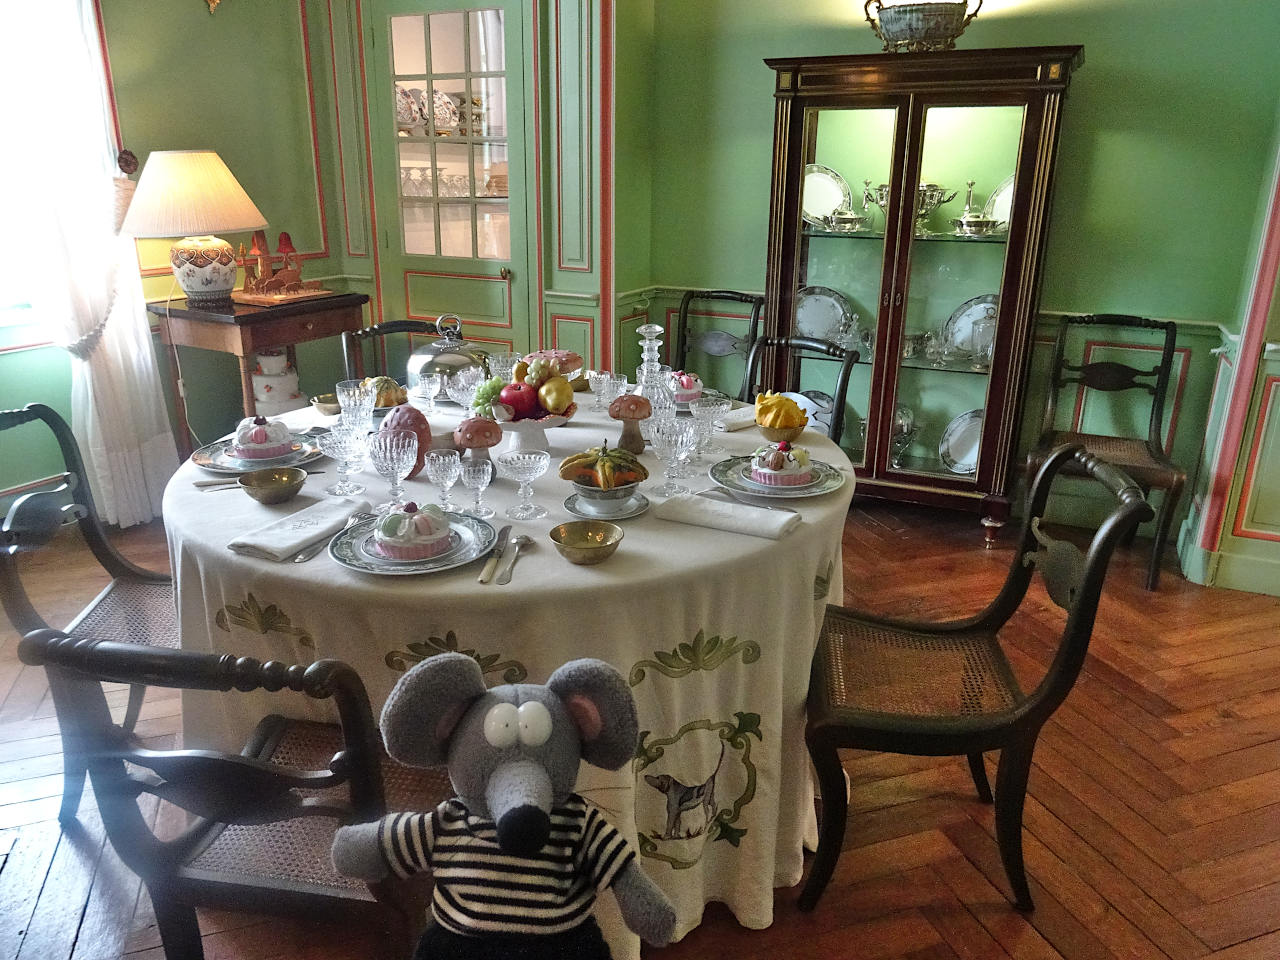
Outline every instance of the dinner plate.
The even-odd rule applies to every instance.
[[[796,294],[796,332],[803,336],[839,342],[841,335],[852,335],[856,340],[856,324],[858,318],[845,296],[836,290],[824,286],[812,285],[801,288]]]
[[[238,475],[259,469],[300,466],[318,459],[322,454],[313,436],[301,434],[291,434],[293,450],[285,455],[272,458],[258,458],[248,459],[231,456],[234,438],[226,438],[204,445],[192,453],[191,459],[197,466],[214,473]]]
[[[1011,214],[1011,210],[1015,180],[1014,176],[1010,175],[992,192],[984,206],[983,213],[983,218],[998,221],[1000,225],[993,229],[1001,232],[1006,231]]]
[[[953,419],[944,430],[939,446],[939,456],[950,472],[965,475],[976,474],[984,416],[982,408],[978,408],[966,412]]]
[[[451,544],[446,552],[433,557],[406,561],[386,559],[378,555],[369,541],[374,537],[374,528],[380,517],[364,521],[337,533],[329,543],[328,554],[340,565],[359,572],[381,575],[400,576],[441,572],[465,565],[487,554],[495,546],[497,535],[495,528],[486,521],[467,514],[449,514]]]
[[[999,298],[995,293],[972,298],[959,306],[944,323],[941,332],[941,339],[945,352],[952,355],[965,355],[977,358],[989,358],[996,331],[996,322],[983,323],[988,316],[994,321],[997,315]]]
[[[836,210],[850,207],[852,199],[850,188],[842,176],[830,168],[820,164],[813,163],[805,166],[802,199],[802,218],[813,226],[825,227],[828,219]]]
[[[614,521],[627,519],[638,516],[646,512],[650,506],[650,501],[642,494],[636,493],[623,502],[623,507],[616,512],[608,512],[585,509],[580,505],[582,501],[579,494],[575,493],[569,496],[563,503],[564,508],[572,514],[584,519]]]
[[[845,483],[847,477],[836,468],[821,461],[812,460],[810,466],[818,477],[817,482],[800,487],[772,487],[748,482],[744,479],[743,468],[749,468],[750,456],[729,457],[713,465],[709,468],[709,476],[716,484],[733,492],[758,497],[782,499],[804,498],[823,495],[838,489]]]

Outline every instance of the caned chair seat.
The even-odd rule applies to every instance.
[[[70,635],[100,638],[170,648],[179,647],[179,635],[172,583],[117,578],[93,602],[80,613],[66,631]]]
[[[1045,441],[1045,449],[1050,450],[1062,445],[1077,444],[1084,446],[1086,450],[1123,470],[1137,483],[1146,487],[1167,488],[1183,471],[1161,454],[1153,453],[1147,442],[1143,439],[1061,431],[1052,431]],[[1030,462],[1034,467],[1043,462],[1044,454],[1040,449],[1033,452]],[[1078,471],[1068,467],[1062,472],[1072,475],[1080,475]]]

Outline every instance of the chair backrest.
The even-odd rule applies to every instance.
[[[674,345],[670,355],[673,369],[685,369],[689,366],[688,357],[692,350],[714,357],[725,357],[737,354],[746,357],[759,334],[760,320],[765,297],[727,290],[688,290],[682,297],[677,318]],[[744,304],[750,307],[746,337],[721,328],[709,327],[699,332],[691,333],[689,329],[690,307],[696,301],[718,301]],[[747,400],[748,378],[745,374],[736,395],[738,400]]]
[[[136,566],[122,556],[109,541],[93,500],[83,461],[71,428],[58,413],[46,405],[35,403],[18,410],[0,411],[0,433],[28,424],[42,423],[53,433],[62,457],[63,472],[46,479],[33,477],[37,487],[13,500],[0,528],[0,602],[17,631],[21,634],[49,626],[34,609],[21,583],[17,567],[17,554],[34,551],[48,543],[62,526],[76,523],[96,559],[113,578],[127,576],[150,580],[168,578]]]
[[[1176,323],[1118,314],[1094,314],[1082,316],[1066,316],[1062,318],[1052,360],[1051,382],[1042,427],[1042,434],[1055,429],[1058,395],[1064,386],[1073,385],[1107,392],[1139,390],[1152,396],[1147,441],[1155,452],[1165,453],[1161,437],[1166,393],[1171,376],[1177,333]],[[1072,328],[1100,326],[1164,331],[1164,339],[1160,359],[1156,366],[1143,370],[1113,361],[1087,361],[1077,365],[1066,362],[1065,355],[1067,340]]]
[[[805,337],[759,337],[752,345],[748,356],[744,394],[740,399],[746,401],[754,398],[760,367],[767,350],[778,350],[790,353],[807,353],[835,358],[840,361],[834,396],[828,398],[833,406],[827,432],[829,437],[838,443],[843,433],[847,393],[852,371],[859,358],[858,351],[844,348],[831,341]],[[813,398],[814,391],[810,391],[805,394]]]
[[[1051,600],[1067,613],[1060,642],[1050,668],[1020,709],[1040,712],[1045,719],[1065,698],[1078,676],[1086,655],[1108,566],[1115,547],[1139,524],[1155,516],[1137,484],[1122,471],[1074,444],[1056,448],[1040,467],[1028,491],[1019,539],[1003,589],[992,603],[967,625],[998,631],[1022,602],[1035,570],[1040,572]],[[1053,480],[1069,461],[1113,496],[1115,504],[1097,528],[1085,552],[1073,543],[1051,537],[1042,526]]]
[[[347,379],[363,379],[366,375],[364,344],[374,342],[372,368],[376,374],[386,374],[385,336],[398,333],[438,335],[438,329],[435,321],[411,320],[391,320],[365,327],[357,331],[345,331],[342,335],[343,360]]]
[[[227,824],[263,824],[305,816],[333,816],[347,822],[375,820],[386,812],[377,731],[363,683],[351,666],[331,659],[302,666],[85,638],[73,638],[53,629],[29,633],[19,644],[19,657],[25,664],[45,666],[62,737],[85,758],[106,832],[121,860],[145,880],[163,880],[216,830]],[[295,690],[316,699],[333,699],[339,715],[343,744],[326,770],[301,770],[256,759],[249,754],[227,754],[202,750],[150,750],[113,720],[101,683],[113,682],[207,691]],[[147,793],[194,813],[199,818],[178,836],[162,840],[153,832],[136,801]]]

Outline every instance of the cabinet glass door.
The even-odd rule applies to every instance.
[[[798,288],[795,292],[793,334],[833,341],[861,353],[847,392],[843,436],[840,441],[855,464],[865,464],[872,368],[886,259],[885,217],[872,197],[878,185],[890,182],[899,109],[891,107],[811,109],[806,117],[806,164],[802,178],[801,247]],[[829,358],[806,358],[800,363],[799,390],[828,410],[817,414],[820,429],[832,403],[840,363]]]
[[[901,332],[888,462],[889,470],[976,480],[984,423],[993,375],[1000,375],[999,316],[1016,169],[1025,116],[1024,106],[929,106],[923,110],[922,142],[905,299],[900,320]]]

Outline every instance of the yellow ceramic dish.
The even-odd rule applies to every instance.
[[[624,535],[622,528],[616,524],[600,520],[578,520],[561,524],[550,531],[549,536],[559,553],[574,564],[589,565],[602,562],[615,552]]]
[[[263,504],[274,504],[286,502],[297,495],[308,475],[304,469],[279,467],[262,469],[243,474],[237,480],[242,490],[252,498]]]

